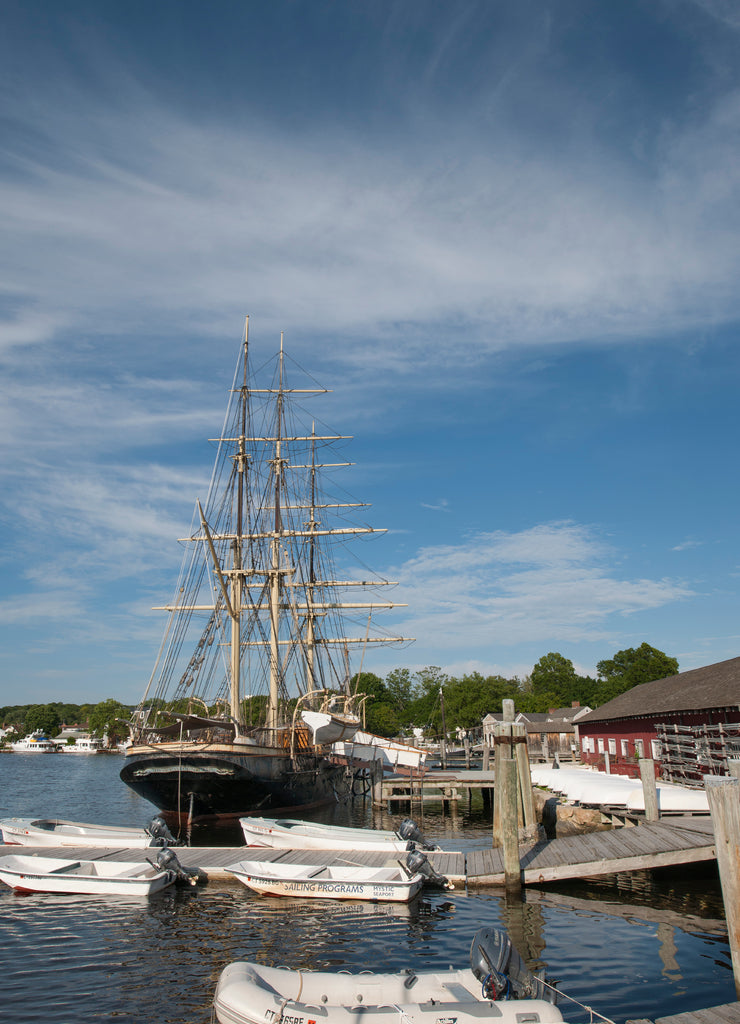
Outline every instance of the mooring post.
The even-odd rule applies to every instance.
[[[728,767],[730,776],[740,779],[740,759],[736,759],[728,758]]]
[[[513,727],[516,731],[513,738],[517,740],[514,744],[518,778],[518,782],[522,812],[522,819],[524,827],[528,828],[536,824],[536,817],[532,787],[531,774],[526,734],[526,726],[522,723],[515,723]]]
[[[494,725],[494,795],[492,841],[494,846],[503,846],[503,803],[500,791],[503,781],[501,766],[502,759],[512,759],[512,731],[515,715],[515,707],[513,699],[502,699],[503,721]]]
[[[382,805],[383,801],[382,786],[384,773],[382,760],[378,759],[374,759],[370,769],[372,792],[372,802],[376,805]]]
[[[502,804],[500,790],[502,783],[501,761],[504,723],[497,723],[494,727],[494,782],[492,828],[492,842],[494,847],[502,845],[502,827],[501,808]]]
[[[489,771],[490,755],[490,747],[487,742],[483,744],[482,763],[482,771]]]
[[[740,999],[740,779],[714,776],[703,776],[714,830],[717,858],[726,917],[736,993]]]
[[[639,764],[644,800],[645,817],[647,821],[658,821],[660,817],[654,763],[653,759],[647,758],[639,758]]]
[[[504,875],[504,883],[507,888],[521,888],[521,874],[519,858],[518,827],[517,763],[512,757],[502,757],[500,762],[501,786],[499,790],[501,805]]]

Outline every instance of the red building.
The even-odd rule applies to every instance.
[[[581,757],[584,762],[604,769],[608,763],[610,772],[639,777],[638,758],[647,757],[655,759],[657,772],[665,779],[686,784],[700,784],[704,774],[728,775],[728,758],[740,758],[740,657],[636,686],[579,719],[577,723]]]

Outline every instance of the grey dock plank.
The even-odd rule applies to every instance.
[[[655,1019],[655,1024],[738,1024],[740,1020],[740,1002],[733,1002],[691,1012],[686,1012]]]

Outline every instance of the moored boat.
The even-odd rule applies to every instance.
[[[246,886],[261,895],[358,900],[371,900],[385,902],[409,902],[422,888],[424,877],[420,872],[409,873],[399,866],[375,867],[346,863],[314,864],[275,863],[243,860],[227,869]]]
[[[281,1020],[321,1022],[325,1024],[355,1024],[360,1016],[370,1018],[377,1024],[398,1024],[398,1020],[420,1024],[481,1024],[487,1020],[499,1024],[556,1024],[564,1019],[554,1002],[554,991],[541,976],[529,972],[505,933],[491,929],[478,930],[471,946],[471,968],[462,970],[411,970],[386,974],[307,971],[278,968],[238,961],[227,966],[220,976],[214,1000],[215,1019],[221,1024],[273,1024]]]
[[[350,739],[339,739],[333,743],[332,750],[335,757],[349,764],[373,765],[379,762],[384,770],[404,775],[414,775],[424,771],[428,752],[421,748],[384,737],[358,729]]]
[[[160,868],[147,861],[132,863],[115,862],[107,860],[80,860],[12,854],[0,857],[0,881],[19,892],[35,892],[146,897],[160,891],[175,882],[177,878],[175,871]]]
[[[172,819],[194,821],[231,820],[257,809],[277,813],[331,803],[348,791],[353,768],[335,757],[330,743],[337,734],[349,735],[359,724],[363,695],[352,691],[349,650],[403,640],[371,629],[372,614],[395,605],[365,593],[390,583],[380,578],[338,578],[333,563],[333,546],[359,535],[381,532],[368,526],[347,524],[351,510],[363,505],[326,492],[321,471],[351,464],[332,455],[332,446],[347,440],[344,436],[316,432],[313,422],[301,424],[298,402],[326,391],[307,380],[308,387],[289,387],[282,340],[271,378],[258,383],[250,371],[246,329],[205,508],[199,502],[173,602],[160,655],[146,691],[130,722],[131,740],[120,779]],[[356,636],[344,627],[345,610],[369,615],[367,627]]]
[[[50,739],[39,732],[35,732],[20,740],[12,742],[10,745],[12,751],[18,753],[53,753],[58,751],[58,746]]]
[[[371,851],[380,852],[406,851],[415,847],[430,849],[435,848],[427,844],[418,828],[411,819],[405,819],[396,831],[367,829],[341,826],[291,819],[275,819],[260,817],[245,817],[238,819],[247,845],[283,849]]]
[[[146,848],[166,845],[178,845],[161,819],[154,818],[145,828],[99,825],[56,819],[36,819],[15,817],[0,820],[0,828],[5,844],[39,847],[65,847]]]
[[[87,754],[95,754],[103,752],[105,748],[102,741],[96,737],[78,737],[74,743],[60,744],[59,748],[62,753],[78,755]]]

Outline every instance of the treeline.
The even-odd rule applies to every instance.
[[[46,704],[16,705],[0,707],[0,722],[4,728],[12,731],[19,738],[39,731],[50,737],[58,736],[63,726],[71,727],[77,726],[99,737],[107,735],[112,745],[125,737],[128,729],[117,719],[129,717],[130,709],[111,697],[96,704],[78,704],[55,702]]]
[[[384,679],[365,671],[352,679],[352,690],[368,695],[365,704],[365,724],[369,731],[388,737],[410,732],[415,727],[440,736],[444,728],[449,735],[458,729],[477,728],[487,714],[501,712],[503,699],[513,699],[518,711],[545,712],[552,708],[570,707],[574,703],[595,708],[636,685],[678,673],[678,661],[644,642],[639,648],[625,649],[597,663],[597,678],[579,675],[570,660],[555,651],[544,655],[525,678],[484,675],[477,672],[454,677],[433,666],[414,672],[404,668],[393,669]],[[127,729],[118,719],[129,719],[131,709],[110,698],[98,704],[79,705],[60,703],[0,707],[0,722],[22,736],[39,729],[50,736],[58,735],[62,724],[79,725],[95,736],[107,735],[112,743],[126,737]],[[244,701],[244,722],[256,725],[263,718],[266,697],[255,697]],[[185,699],[175,710],[187,711]],[[152,701],[153,708],[162,702]]]
[[[570,707],[576,700],[580,705],[596,708],[636,685],[678,673],[678,661],[644,642],[640,647],[623,650],[597,664],[597,678],[578,675],[571,660],[556,652],[547,653],[537,662],[529,676],[522,679],[472,673],[457,677],[447,675],[438,667],[428,667],[414,673],[406,669],[395,669],[383,680],[371,673],[363,673],[353,680],[353,688],[368,694],[366,706],[366,723],[368,730],[386,736],[394,736],[420,726],[436,736],[443,732],[442,716],[448,735],[457,728],[468,729],[479,726],[487,714],[501,712],[503,699],[514,699],[517,711],[546,712],[552,708]]]

